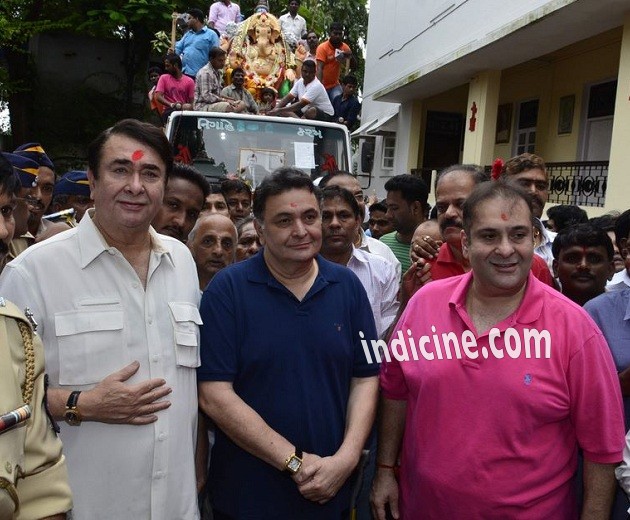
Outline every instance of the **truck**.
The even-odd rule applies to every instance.
[[[350,137],[346,127],[338,124],[311,120],[257,115],[191,111],[181,111],[171,114],[165,129],[167,137],[172,145],[176,161],[194,166],[212,183],[217,183],[229,176],[239,176],[254,190],[266,176],[276,169],[282,167],[291,167],[301,170],[314,180],[329,173],[340,171],[349,172],[351,167]]]

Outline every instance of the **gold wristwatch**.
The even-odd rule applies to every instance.
[[[72,391],[67,401],[64,415],[64,419],[67,424],[74,426],[79,426],[82,420],[82,416],[77,407],[78,399],[81,391]]]
[[[302,465],[303,459],[302,460],[303,455],[301,450],[296,447],[295,449],[295,453],[289,456],[285,461],[285,467],[284,472],[290,475],[295,475],[300,469]]]

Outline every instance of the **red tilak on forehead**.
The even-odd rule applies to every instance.
[[[503,221],[507,221],[509,217],[508,216],[507,214],[503,213],[501,213],[501,218]]]
[[[295,208],[297,207],[297,203],[291,202],[290,205],[291,207]]]
[[[143,158],[144,154],[145,153],[141,150],[135,150],[132,154],[131,158],[132,158],[133,161],[138,161]]]

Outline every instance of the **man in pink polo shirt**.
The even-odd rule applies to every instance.
[[[382,402],[376,475],[372,493],[372,506],[377,519],[385,520],[388,508],[393,518],[406,520],[460,518],[475,519],[576,519],[578,514],[573,483],[579,446],[584,453],[584,500],[582,518],[608,519],[615,487],[614,467],[621,460],[624,437],[623,412],[614,364],[601,332],[582,309],[529,273],[533,254],[532,201],[518,188],[501,183],[483,183],[467,198],[463,208],[462,251],[473,267],[470,273],[430,283],[412,297],[390,340],[381,372]],[[366,357],[380,352],[364,344]],[[400,460],[399,483],[394,475]]]

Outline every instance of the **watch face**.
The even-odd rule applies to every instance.
[[[293,473],[297,473],[301,466],[302,462],[299,458],[294,455],[290,459],[287,465],[287,469]]]
[[[67,410],[64,415],[64,418],[66,422],[70,425],[78,425],[81,423],[81,419],[79,414],[77,411],[73,410]]]

